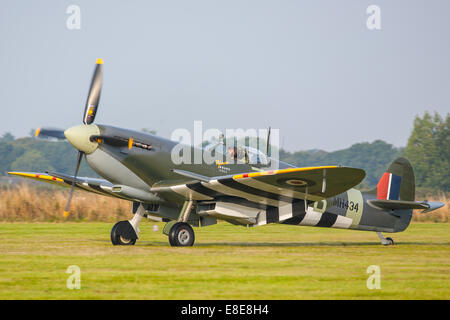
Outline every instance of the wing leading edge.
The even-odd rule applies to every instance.
[[[74,185],[76,189],[94,193],[109,196],[124,199],[128,199],[112,191],[113,184],[106,180],[86,177],[77,177],[75,180],[73,176],[64,174],[56,173],[51,173],[23,172],[8,172],[8,174],[21,177],[52,184],[64,187],[70,188],[74,180],[76,181]]]

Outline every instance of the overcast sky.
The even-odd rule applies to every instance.
[[[382,139],[397,146],[405,146],[416,114],[422,115],[425,110],[436,111],[443,115],[450,111],[450,4],[449,0],[437,1],[334,1],[189,0],[155,1],[30,1],[2,0],[0,15],[0,135],[9,130],[16,136],[26,136],[32,127],[49,126],[65,128],[81,123],[85,101],[96,59],[104,58],[104,84],[96,123],[114,125],[134,129],[149,128],[168,138],[176,128],[193,129],[193,120],[202,120],[204,128],[279,128],[283,147],[288,150],[322,149],[332,151],[348,147],[354,143]],[[368,30],[366,23],[370,15],[366,13],[367,6],[375,4],[381,9],[381,30]],[[80,29],[67,29],[67,7],[77,5],[81,9]]]

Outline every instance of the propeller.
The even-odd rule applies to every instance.
[[[102,85],[103,63],[103,59],[97,59],[96,67],[91,81],[91,85],[89,91],[84,112],[83,123],[86,124],[90,124],[94,122],[98,107],[101,93]]]
[[[93,123],[97,112],[101,94],[103,73],[103,59],[97,59],[95,69],[92,77],[82,120],[83,124],[88,125]],[[49,137],[61,140],[66,139],[65,132],[65,130],[56,128],[45,127],[39,128],[35,131],[35,137]],[[78,152],[76,166],[71,188],[64,212],[64,217],[68,217],[70,205],[72,199],[75,183],[83,156],[85,153],[79,150]],[[102,140],[100,141],[106,140],[112,143],[118,143],[114,137],[95,137]],[[131,138],[127,141],[118,141],[122,144],[128,144],[129,148],[133,145],[133,141]]]
[[[63,140],[66,139],[64,135],[64,131],[63,129],[53,128],[47,128],[43,127],[45,128],[40,128],[36,129],[35,133],[35,137],[48,137],[55,138],[59,140]]]
[[[68,201],[67,201],[64,213],[63,212],[64,217],[68,217],[70,205],[73,194],[75,183],[79,169],[81,163],[82,157],[84,153],[81,151],[79,151],[78,154],[75,172],[74,175],[74,180],[73,178],[71,189],[69,195]]]
[[[100,100],[100,96],[102,87],[103,61],[102,59],[97,59],[96,66],[93,74],[89,91],[84,112],[83,121],[84,124],[88,125],[94,122]],[[71,188],[64,212],[64,217],[68,217],[69,213],[70,204],[72,199],[75,183],[83,156],[85,152],[78,151],[76,166]]]

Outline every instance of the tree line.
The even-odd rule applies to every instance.
[[[445,119],[437,113],[432,114],[425,112],[423,116],[416,116],[413,129],[408,140],[406,147],[398,148],[382,140],[358,143],[353,145],[346,149],[330,152],[319,150],[315,150],[291,152],[280,150],[280,160],[302,167],[322,165],[340,165],[360,168],[366,170],[366,177],[360,187],[365,189],[374,187],[383,173],[391,162],[397,157],[404,156],[410,160],[413,166],[416,178],[416,186],[425,188],[450,192],[450,114],[445,115]],[[0,174],[5,176],[8,171],[62,172],[72,174],[75,166],[77,151],[66,141],[51,141],[29,137],[16,139],[9,133],[5,133],[0,139]],[[83,161],[78,175],[96,177],[96,173]]]

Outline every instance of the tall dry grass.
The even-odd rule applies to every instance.
[[[71,212],[66,219],[63,214],[69,193],[69,189],[51,188],[46,188],[38,187],[24,183],[22,184],[0,189],[0,221],[84,221],[104,221],[111,222],[129,219],[131,212],[131,202],[115,198],[103,196],[81,191],[75,191],[72,200],[69,212]]]
[[[38,187],[24,183],[7,187],[0,188],[0,221],[98,221],[113,222],[130,219],[131,213],[131,202],[114,198],[98,195],[81,191],[75,191],[71,205],[69,218],[64,218],[63,213],[69,193],[68,189]],[[446,195],[442,193],[436,197],[424,197],[431,201],[440,201],[446,203],[444,207],[430,213],[423,214],[418,210],[415,211],[412,220],[416,222],[448,222],[450,214],[450,202]]]
[[[436,193],[428,193],[416,195],[416,199],[426,199],[429,201],[434,201],[443,202],[445,205],[441,208],[431,212],[422,214],[420,209],[414,211],[412,222],[449,222],[450,212],[450,200],[445,193],[441,192]]]

